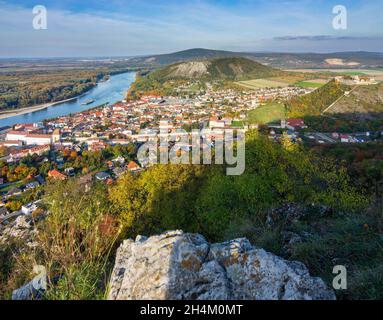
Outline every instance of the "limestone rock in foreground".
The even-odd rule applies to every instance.
[[[209,244],[202,235],[194,234],[188,234],[181,231],[171,231],[160,235],[147,238],[140,236],[135,240],[125,240],[118,250],[116,260],[110,283],[109,299],[114,300],[168,299],[173,300],[187,299],[225,300],[253,299],[260,300],[280,299],[289,300],[295,299],[302,300],[332,300],[336,298],[334,292],[328,288],[320,278],[311,277],[307,269],[302,263],[287,261],[261,249],[254,249],[247,239],[239,239],[217,244]]]

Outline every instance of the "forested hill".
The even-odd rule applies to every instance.
[[[154,63],[163,65],[167,65],[190,60],[203,59],[208,59],[222,57],[230,57],[242,55],[242,53],[238,53],[234,52],[219,50],[214,50],[199,48],[193,48],[195,49],[190,49],[172,53],[168,54],[160,54],[146,59]]]
[[[328,107],[338,99],[345,94],[345,92],[351,89],[349,86],[339,83],[334,80],[324,86],[307,95],[295,97],[291,99],[288,103],[289,117],[301,117],[311,115],[320,115]]]
[[[170,94],[173,88],[178,84],[192,80],[204,83],[212,81],[224,83],[229,85],[236,81],[265,78],[283,75],[286,72],[266,66],[248,59],[240,57],[228,57],[226,58],[217,58],[206,60],[198,60],[179,63],[168,66],[152,72],[145,76],[139,77],[131,87],[128,94],[128,98],[136,98],[143,94],[152,93],[163,95]]]
[[[177,79],[194,79],[199,78],[209,80],[231,80],[235,81],[270,77],[280,75],[282,71],[269,67],[248,59],[240,57],[229,57],[225,58],[218,58],[207,60],[203,60],[191,61],[174,64],[159,70],[151,74],[149,78],[158,80]]]
[[[383,83],[368,85],[351,86],[339,83],[334,80],[324,86],[307,95],[293,98],[288,102],[289,117],[318,116],[322,114],[325,109],[326,115],[335,115],[339,118],[353,120],[367,120],[382,119],[383,115]]]

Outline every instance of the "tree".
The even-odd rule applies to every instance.
[[[48,173],[52,168],[52,166],[50,162],[45,162],[40,166],[39,171],[39,172],[42,176],[46,177]]]
[[[283,134],[281,138],[281,144],[282,146],[285,150],[290,152],[298,150],[297,149],[297,145],[295,144],[287,133],[288,132],[283,132]]]
[[[71,151],[70,155],[68,156],[72,159],[75,159],[77,156],[77,152],[75,151]]]
[[[8,154],[8,150],[7,147],[3,146],[1,146],[0,149],[0,157],[3,157],[7,155]]]
[[[8,211],[12,212],[19,211],[21,209],[22,205],[23,205],[21,201],[15,200],[13,201],[11,201],[7,202],[6,206],[8,210]]]
[[[189,231],[194,231],[198,230],[194,213],[194,203],[200,191],[198,191],[204,180],[204,173],[206,169],[201,166],[177,165],[159,165],[151,168],[139,175],[135,175],[127,174],[118,180],[116,186],[112,187],[110,191],[110,199],[117,211],[121,213],[121,217],[127,233],[131,236],[139,234],[151,234],[170,229],[176,229],[180,228]]]
[[[138,234],[150,235],[171,229],[181,229],[185,231],[200,232],[213,241],[224,241],[227,228],[241,225],[244,220],[255,226],[262,226],[266,224],[266,213],[269,208],[290,202],[326,204],[334,208],[353,209],[364,204],[364,199],[351,187],[345,170],[336,166],[330,160],[318,159],[304,151],[298,149],[292,152],[273,142],[255,132],[249,132],[247,136],[246,151],[246,169],[244,174],[239,176],[227,176],[223,166],[161,165],[154,166],[137,175],[127,174],[118,180],[115,186],[110,189],[110,199],[116,211],[120,214],[128,237],[134,237]]]

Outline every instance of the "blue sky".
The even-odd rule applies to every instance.
[[[324,52],[347,51],[376,51],[383,52],[383,2],[370,0],[241,0],[188,0],[168,0],[164,1],[152,0],[65,0],[58,1],[48,0],[0,0],[0,57],[38,57],[93,56],[124,56],[163,53],[197,47],[238,51]],[[32,25],[33,16],[32,9],[36,5],[44,5],[48,12],[48,30],[33,30]],[[332,11],[333,7],[340,4],[348,9],[348,30],[334,30],[332,26],[334,15]]]

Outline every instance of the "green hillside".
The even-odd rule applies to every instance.
[[[177,63],[155,71],[144,77],[139,77],[129,90],[129,97],[136,97],[145,93],[168,94],[176,85],[191,80],[204,82],[213,81],[233,82],[254,79],[266,78],[278,76],[285,74],[283,71],[269,67],[245,58],[237,57],[229,57],[225,58],[218,58],[207,60],[199,60]]]
[[[327,113],[342,115],[342,116],[351,119],[366,120],[383,119],[383,82],[375,85],[361,86],[354,89],[351,93],[340,100],[330,109]]]
[[[209,68],[209,73],[212,78],[236,80],[237,81],[254,79],[267,78],[283,74],[283,72],[279,70],[269,67],[245,58],[222,58],[220,59],[215,59],[212,63]]]
[[[150,77],[158,80],[165,79],[193,79],[197,78],[209,80],[231,80],[235,81],[265,78],[281,75],[283,72],[279,70],[269,67],[248,59],[239,57],[231,57],[227,58],[219,58],[208,60],[203,60],[191,61],[174,64],[154,72]]]
[[[266,124],[274,122],[278,122],[281,120],[286,118],[285,110],[285,106],[281,103],[276,102],[272,102],[262,106],[250,111],[248,115],[248,119],[249,123],[264,124]]]
[[[311,93],[304,96],[292,98],[288,103],[289,117],[300,117],[313,116],[319,118],[324,110],[326,115],[341,120],[348,120],[356,122],[375,121],[383,119],[383,83],[372,85],[368,85],[350,86],[335,82],[334,80]]]
[[[200,59],[209,59],[223,57],[231,57],[241,55],[241,53],[237,53],[229,51],[217,50],[213,50],[201,48],[194,48],[190,49],[181,51],[168,54],[156,55],[152,57],[146,57],[146,59],[151,59],[155,63],[163,65],[167,65],[172,64],[183,61],[193,60]]]
[[[324,86],[307,95],[292,98],[288,103],[289,117],[301,117],[311,115],[321,115],[322,111],[324,110],[342,96],[347,91],[352,89],[348,86],[338,83],[333,80]]]

